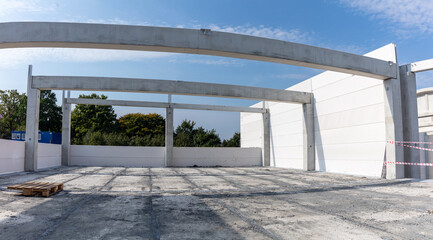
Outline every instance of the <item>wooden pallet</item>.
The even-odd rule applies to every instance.
[[[45,197],[47,197],[58,192],[63,190],[63,183],[38,182],[26,182],[26,183],[9,186],[8,185],[7,189],[14,190],[22,190],[24,196],[30,196],[41,195]]]

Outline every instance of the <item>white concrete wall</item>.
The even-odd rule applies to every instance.
[[[81,166],[113,166],[136,167],[164,167],[165,160],[164,157],[164,147],[139,147],[117,146],[95,146],[73,145],[71,147],[71,164]]]
[[[4,174],[16,172],[20,172],[24,171],[25,141],[16,141],[6,140],[0,139],[0,174]],[[55,144],[49,144],[39,143],[38,148],[38,169],[53,167],[61,166],[61,145]]]
[[[315,134],[316,152],[316,170],[340,173],[379,177],[381,176],[386,143],[385,134],[384,92],[383,81],[375,79],[327,71],[287,89],[293,90],[310,91],[314,93]],[[302,169],[303,150],[302,119],[302,105],[296,104],[270,103],[271,137],[271,166]],[[250,113],[241,113],[241,147],[261,147],[260,139],[262,128],[261,115],[254,116]],[[389,61],[395,61],[395,54],[394,45],[390,44],[365,55]],[[262,106],[259,102],[256,107]]]
[[[165,159],[165,155],[164,147],[136,147],[114,146],[93,146],[73,145],[71,148],[71,157],[72,165],[87,166],[114,166],[137,167],[164,167]],[[258,166],[261,162],[261,148],[244,149],[238,148],[174,148],[174,166],[181,167],[194,166],[192,165],[203,166]]]
[[[188,167],[196,165],[210,167],[214,166],[233,167],[240,167],[261,166],[261,148],[217,148],[219,147],[212,148],[208,148],[202,147],[198,148],[186,147],[174,147],[174,166],[179,167]]]
[[[61,145],[59,144],[51,144],[39,143],[38,146],[38,169],[42,169],[46,168],[55,167],[61,166]]]
[[[6,140],[0,139],[0,174],[4,174],[24,171],[25,144],[25,142],[17,141]]]
[[[433,113],[433,93],[428,93],[417,96],[418,114],[418,115],[429,114]],[[418,119],[419,123],[419,131],[422,132],[433,132],[433,117],[429,116],[430,117],[421,117]],[[424,89],[420,89],[421,91]]]
[[[423,179],[433,179],[433,167],[429,166],[420,166],[420,178]],[[429,151],[419,150],[420,152],[420,163],[433,163],[433,152]],[[427,132],[422,132],[420,133],[419,134],[419,140],[422,142],[433,142],[433,134],[432,132],[426,133]],[[432,145],[421,145],[421,147],[424,147],[431,148]]]

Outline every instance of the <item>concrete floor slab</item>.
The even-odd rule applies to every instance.
[[[433,234],[430,230],[433,223],[433,206],[433,181],[387,180],[326,173],[306,172],[276,168],[157,168],[61,167],[34,173],[24,173],[0,176],[0,239],[433,239]],[[19,193],[5,189],[9,185],[30,180],[64,182],[64,191],[50,197],[24,197]]]

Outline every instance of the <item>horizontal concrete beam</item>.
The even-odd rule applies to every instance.
[[[265,113],[266,109],[259,108],[243,107],[226,106],[214,105],[187,104],[173,103],[153,102],[139,101],[111,100],[98,99],[78,98],[69,98],[65,100],[69,104],[101,105],[120,106],[134,107],[138,107],[161,108],[166,108],[170,107],[176,109],[206,110],[215,111],[243,112],[260,113]]]
[[[425,88],[417,90],[417,96],[420,96],[433,93],[433,87],[429,88]]]
[[[418,113],[418,118],[431,117],[433,117],[433,112],[425,112],[421,113]]]
[[[44,90],[72,90],[95,91],[137,92],[168,94],[179,95],[204,96],[213,97],[234,98],[267,101],[283,102],[302,103],[310,103],[311,99],[311,93],[287,90],[274,89],[233,85],[196,82],[190,82],[166,80],[142,79],[120,78],[88,77],[58,76],[33,76],[32,88]]]
[[[417,72],[421,72],[426,71],[433,70],[433,59],[427,59],[429,60],[418,61],[420,62],[415,62],[410,64],[410,71],[415,73]]]
[[[340,72],[382,79],[397,78],[397,65],[390,62],[364,56],[291,42],[224,32],[220,32],[201,29],[197,30],[177,28],[119,25],[97,24],[41,22],[12,22],[8,23],[0,23],[0,48],[48,47],[109,49],[151,51],[198,54],[219,56],[273,62]]]

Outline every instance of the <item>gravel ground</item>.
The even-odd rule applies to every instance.
[[[387,180],[326,173],[310,172],[277,168],[150,168],[96,167],[62,167],[34,173],[22,173],[0,177],[0,239],[207,239],[433,239],[433,181]],[[15,191],[6,190],[6,186],[31,180],[64,182],[64,191],[50,197],[25,197]]]

